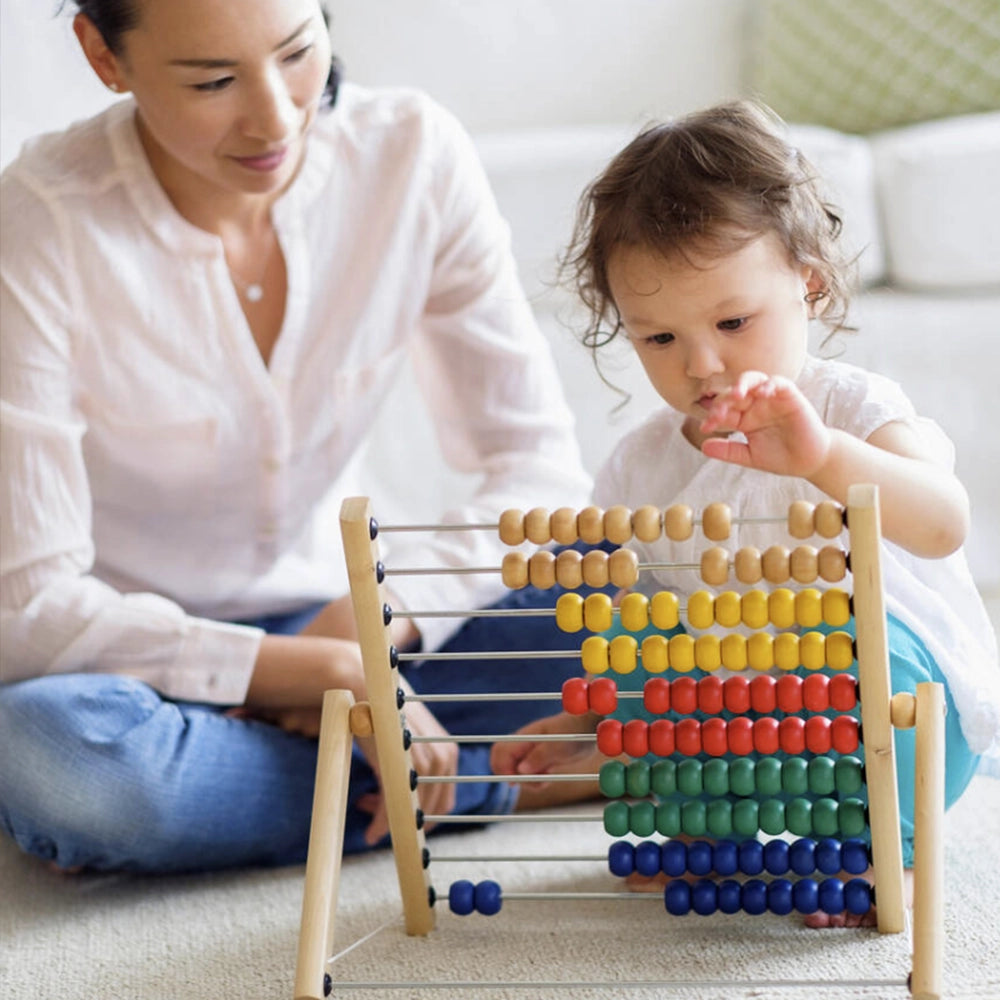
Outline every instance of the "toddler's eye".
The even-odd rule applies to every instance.
[[[722,330],[732,332],[740,329],[745,325],[746,319],[745,317],[740,317],[721,321],[717,324],[718,328]]]
[[[644,343],[653,345],[662,346],[669,344],[675,339],[673,334],[669,333],[659,333],[650,336],[644,339]]]

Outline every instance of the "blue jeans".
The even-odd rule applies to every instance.
[[[317,742],[260,721],[228,717],[219,706],[169,701],[141,681],[122,676],[91,673],[49,676],[0,687],[0,827],[27,852],[67,867],[145,872],[169,872],[302,863],[306,856],[315,774]],[[428,661],[404,665],[404,673],[417,693],[558,690],[565,678],[580,674],[579,657],[560,659]],[[443,651],[579,649],[579,637],[558,630],[552,617],[472,618],[452,638]],[[449,703],[429,706],[444,726],[453,734],[510,732],[531,720],[559,710],[556,700]],[[344,851],[358,852],[369,848],[363,837],[371,817],[356,806],[359,797],[376,789],[376,780],[362,755],[355,750],[351,771]],[[502,814],[512,810],[517,794],[504,782],[457,784],[456,814]],[[499,605],[510,609],[552,605],[559,592],[528,588],[508,594]],[[488,773],[489,746],[478,744],[459,747],[459,773]],[[318,609],[310,613],[258,622],[269,631],[297,632]]]

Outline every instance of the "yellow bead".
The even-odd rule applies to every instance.
[[[656,628],[663,630],[669,630],[675,628],[679,623],[679,601],[676,594],[670,591],[659,591],[652,596],[650,607],[651,621]]]
[[[711,593],[700,589],[689,596],[687,607],[687,616],[689,624],[694,628],[702,630],[707,629],[714,623],[714,599]]]
[[[822,599],[822,611],[823,621],[830,626],[837,627],[845,625],[849,622],[851,616],[850,601],[849,595],[844,591],[838,588],[832,588],[824,592]]]
[[[743,594],[740,600],[740,608],[741,620],[747,627],[755,629],[763,629],[768,623],[768,597],[765,592],[758,590],[752,590]]]
[[[852,666],[854,659],[853,639],[849,633],[841,631],[837,631],[827,634],[825,641],[826,650],[825,654],[827,663],[830,669],[840,671],[848,669]]]
[[[695,666],[694,638],[687,634],[679,634],[670,638],[668,642],[668,655],[670,668],[679,672],[690,672]]]
[[[651,635],[644,639],[641,646],[641,653],[643,668],[650,673],[662,673],[669,667],[668,644],[666,637],[659,635]]]
[[[556,602],[556,625],[562,632],[574,633],[580,631],[583,627],[584,598],[576,593],[563,593]]]
[[[809,670],[817,670],[822,669],[826,661],[825,637],[821,632],[809,631],[802,634],[799,639],[799,655],[802,666]]]
[[[795,594],[795,617],[797,624],[805,628],[814,628],[823,622],[822,594],[817,588],[806,588]]]
[[[775,666],[774,639],[770,633],[762,631],[753,633],[747,640],[747,658],[749,667],[756,671],[767,671]]]
[[[787,671],[797,669],[800,664],[798,635],[786,632],[775,636],[773,649],[775,664],[779,669]]]
[[[701,669],[707,671],[717,670],[722,664],[720,640],[715,634],[705,634],[695,639],[695,655],[696,665]]]
[[[605,673],[609,667],[609,642],[601,636],[591,636],[583,641],[581,648],[581,657],[584,670],[590,673]]]
[[[738,671],[746,669],[748,662],[747,642],[744,636],[735,633],[731,633],[722,638],[721,645],[721,656],[723,666],[730,670]]]
[[[733,628],[741,623],[741,599],[739,594],[733,591],[724,591],[716,596],[714,604],[714,611],[715,621],[721,626],[728,628]]]
[[[791,628],[795,623],[795,593],[787,588],[777,588],[768,595],[768,615],[770,622],[778,628]]]
[[[617,635],[611,640],[609,660],[611,669],[615,672],[621,674],[627,674],[632,672],[636,669],[638,644],[635,638],[630,635]]]
[[[604,632],[611,628],[612,622],[612,605],[611,596],[604,594],[589,594],[584,601],[584,627],[590,632]]]
[[[649,625],[649,601],[646,595],[637,592],[625,595],[620,604],[620,620],[622,627],[631,632],[641,631]]]

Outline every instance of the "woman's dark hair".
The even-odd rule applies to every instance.
[[[793,263],[809,265],[822,279],[822,297],[828,302],[821,316],[832,334],[845,328],[850,266],[837,243],[842,221],[823,197],[815,170],[785,139],[780,119],[759,103],[738,100],[645,129],[617,155],[581,196],[574,235],[562,263],[562,272],[589,310],[590,318],[583,340],[594,351],[615,337],[622,326],[608,283],[607,262],[618,247],[640,247],[666,257],[703,252],[729,254],[768,233],[777,234]]]
[[[122,36],[137,26],[140,16],[139,6],[142,0],[72,0],[78,11],[88,17],[101,35],[109,50],[116,55],[120,55],[122,50]],[[320,106],[327,109],[335,104],[341,78],[341,67],[338,59],[333,56]],[[328,30],[332,21],[325,3],[321,3],[321,12]]]

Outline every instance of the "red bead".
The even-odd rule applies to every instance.
[[[687,756],[694,756],[702,752],[701,724],[698,720],[687,718],[677,723],[675,727],[675,743],[677,752]]]
[[[821,714],[808,718],[805,727],[805,737],[806,749],[815,754],[827,754],[831,747],[831,720]]]
[[[802,678],[793,674],[786,674],[777,679],[776,686],[776,696],[777,706],[783,713],[795,713],[801,711],[803,707]]]
[[[711,756],[718,757],[725,755],[728,751],[727,722],[717,716],[703,721],[701,729],[701,737],[704,751]]]
[[[633,758],[640,758],[649,753],[648,723],[640,719],[629,720],[623,727],[622,742],[624,753]]]
[[[596,726],[597,745],[600,752],[609,757],[619,757],[623,751],[623,725],[619,720],[611,719],[604,719]]]
[[[750,710],[749,680],[744,676],[729,677],[724,683],[724,705],[727,710],[735,714],[742,714]]]
[[[759,713],[768,714],[774,712],[776,705],[776,685],[775,678],[767,675],[760,675],[750,680],[750,698],[752,710]]]
[[[772,755],[778,751],[780,745],[779,736],[779,724],[777,719],[772,716],[766,716],[753,721],[753,747],[760,754]]]
[[[781,750],[789,754],[798,755],[805,751],[805,723],[802,718],[795,716],[788,716],[779,723],[779,740]]]
[[[851,674],[846,672],[841,672],[832,677],[829,684],[829,695],[830,707],[838,711],[848,711],[855,707],[857,700],[857,682]]]
[[[649,740],[650,752],[658,757],[671,757],[675,751],[675,725],[671,720],[659,719],[651,723],[649,729]]]
[[[694,713],[697,708],[697,683],[693,677],[680,677],[673,681],[671,687],[671,695],[672,707],[675,712],[686,715]]]
[[[748,717],[740,717],[730,720],[727,724],[728,743],[730,752],[741,756],[749,754],[753,751],[753,723]]]
[[[562,687],[562,705],[565,712],[574,715],[586,714],[590,709],[586,680],[580,677],[566,679]]]
[[[841,754],[852,753],[859,747],[859,729],[857,720],[850,716],[842,715],[832,720],[831,729],[831,736],[833,748]]]
[[[666,678],[658,677],[647,680],[644,686],[644,708],[653,715],[664,715],[670,710],[671,694],[671,684]]]
[[[829,677],[823,674],[811,674],[803,680],[803,702],[806,709],[813,712],[823,712],[829,707]]]
[[[723,681],[718,676],[710,675],[700,679],[697,683],[698,693],[698,707],[701,712],[710,715],[717,715],[722,712],[724,706]]]
[[[611,677],[599,677],[590,681],[589,688],[589,706],[592,711],[603,716],[609,715],[615,711],[618,703],[616,682]]]

